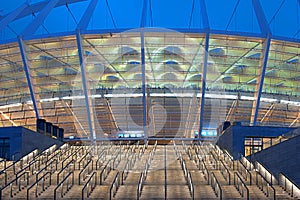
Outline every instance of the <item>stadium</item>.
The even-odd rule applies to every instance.
[[[181,1],[137,0],[133,1],[95,0],[61,0],[35,1],[0,3],[0,115],[0,154],[1,176],[5,176],[1,183],[0,197],[15,198],[36,198],[151,199],[237,199],[241,198],[250,199],[272,198],[293,199],[300,198],[298,186],[300,182],[299,165],[297,151],[300,116],[300,68],[299,59],[300,23],[299,19],[300,1],[294,0],[249,0],[217,1],[199,0]],[[290,160],[277,160],[275,152],[279,152]],[[19,181],[25,176],[28,180],[26,184]]]

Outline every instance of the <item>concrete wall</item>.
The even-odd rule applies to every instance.
[[[39,153],[43,151],[49,147],[55,144],[58,146],[60,146],[64,143],[60,141],[36,132],[30,130],[22,127],[22,154],[25,155],[29,153],[35,149],[38,149]]]
[[[8,156],[7,154],[7,159],[16,160],[20,159],[23,156],[29,153],[35,149],[38,149],[40,153],[41,152],[54,144],[56,144],[59,146],[63,144],[62,142],[46,136],[35,132],[23,127],[3,127],[5,128],[0,128],[0,139],[3,138],[9,138],[10,140],[10,152]]]
[[[228,127],[218,139],[217,144],[223,149],[225,149],[236,159],[240,158],[244,153],[245,149],[244,142],[245,137],[277,137],[285,133],[286,133],[296,129],[295,128],[277,127],[255,126],[249,126],[233,125],[229,127]]]
[[[252,162],[257,161],[260,163],[270,171],[272,172],[274,176],[278,178],[279,172],[282,172],[297,184],[300,186],[300,152],[299,154],[300,146],[300,135],[288,140],[278,144],[259,152],[248,157]]]

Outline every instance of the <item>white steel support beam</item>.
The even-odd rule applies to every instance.
[[[77,30],[76,33],[76,38],[78,50],[79,61],[81,72],[82,83],[84,96],[85,96],[85,102],[87,115],[88,125],[90,135],[90,139],[93,144],[96,138],[94,118],[92,103],[92,99],[91,99],[89,83],[87,79],[89,77],[87,77],[85,64],[83,52],[82,42],[82,38],[80,32],[80,30]]]
[[[144,140],[145,145],[146,143],[148,138],[147,127],[147,103],[146,90],[146,86],[145,63],[145,47],[144,28],[146,23],[147,15],[148,0],[144,0],[143,4],[142,17],[140,26],[141,30],[140,36],[141,42],[141,62],[142,80],[142,91],[143,115],[143,122]]]
[[[38,101],[34,86],[32,82],[32,79],[31,72],[29,64],[28,59],[24,42],[20,36],[18,39],[19,47],[22,59],[23,64],[26,77],[28,86],[30,92],[31,98],[33,104],[34,112],[35,110],[36,119],[39,119],[40,115],[39,116]]]
[[[267,21],[259,0],[252,0],[253,7],[262,33],[266,38],[263,44],[262,53],[262,54],[259,65],[259,76],[257,77],[255,94],[254,95],[255,100],[253,102],[250,121],[250,125],[251,125],[255,126],[257,121],[259,108],[260,106],[260,100],[264,83],[265,73],[267,66],[269,52],[272,34]]]
[[[210,29],[207,12],[205,2],[204,0],[200,0],[200,4],[202,19],[204,25],[205,33],[205,46],[203,60],[202,78],[201,91],[201,97],[200,101],[201,101],[200,105],[199,122],[198,139],[198,143],[202,142],[201,141],[201,135],[203,127],[204,109],[205,105],[205,101],[206,83],[206,77],[208,61],[209,40],[209,35]]]

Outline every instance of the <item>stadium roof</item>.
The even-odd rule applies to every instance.
[[[101,128],[103,134],[113,130],[141,131],[147,124],[152,131],[160,128],[170,131],[174,128],[185,135],[205,129],[215,128],[224,120],[239,121],[252,125],[297,126],[300,121],[299,102],[300,90],[300,66],[299,61],[300,21],[299,17],[300,1],[292,0],[233,0],[229,1],[193,0],[186,1],[180,0],[143,0],[120,1],[116,0],[74,0],[22,1],[15,0],[8,2],[1,1],[0,26],[0,114],[2,126],[21,125],[35,129],[35,118],[43,118],[64,128],[68,135],[72,134],[90,137]],[[170,116],[163,119],[163,114],[154,109],[157,104],[163,105]],[[122,110],[124,103],[134,111]],[[132,117],[135,125],[128,123],[128,116]],[[175,95],[180,100],[176,103],[171,99]],[[152,120],[156,123],[153,128],[147,122]],[[176,111],[178,115],[172,113],[177,106],[183,108]],[[173,127],[177,122],[181,125]]]
[[[12,0],[12,1],[0,1],[1,14],[0,39],[1,43],[7,40],[14,39],[23,34],[25,38],[46,37],[69,34],[79,28],[78,25],[86,11],[91,13],[91,19],[83,23],[86,27],[87,32],[101,32],[109,30],[112,32],[119,32],[127,29],[138,28],[142,25],[145,27],[160,27],[187,32],[202,32],[209,28],[211,33],[222,33],[238,35],[249,35],[259,37],[265,37],[266,34],[272,34],[272,37],[279,39],[297,41],[300,39],[299,8],[299,1],[295,0],[265,0],[261,1],[253,0],[234,0],[228,1],[216,0],[212,1],[192,0],[185,1],[181,0],[164,1],[156,0],[126,0],[122,1],[114,0],[101,0],[97,1],[83,0],[29,1]],[[143,6],[145,2],[147,6],[143,12]],[[87,9],[91,3],[92,10]],[[38,16],[42,13],[45,16]],[[51,5],[47,3],[51,1]],[[205,5],[201,5],[204,1]],[[261,10],[257,7],[261,6]],[[35,21],[35,25],[31,24]]]

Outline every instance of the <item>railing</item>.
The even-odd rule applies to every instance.
[[[200,161],[199,160],[199,170],[203,170],[202,171],[204,175],[204,176],[208,182],[209,185],[209,179],[210,177],[208,169],[203,159]],[[197,158],[200,160],[199,157]]]
[[[192,197],[193,200],[194,198],[194,186],[192,180],[191,174],[190,173],[187,169],[186,164],[184,158],[183,160],[181,156],[180,160],[181,166],[184,173],[184,176],[188,184],[189,190]]]
[[[139,183],[138,181],[137,196],[137,200],[139,200],[139,199],[141,195],[142,190],[145,179],[145,176],[143,172],[140,174]]]
[[[249,185],[252,185],[252,176],[250,172],[247,168],[241,161],[240,159],[238,162],[237,169],[237,170],[241,175],[241,177],[242,175],[247,182],[249,179]]]
[[[120,185],[120,175],[118,171],[117,174],[116,174],[110,187],[110,197],[109,199],[111,200],[115,195]]]
[[[65,167],[60,170],[57,174],[57,184],[59,184],[59,178],[62,173],[63,173],[63,178],[65,173],[65,172],[69,169],[68,173],[69,171],[73,172],[75,168],[75,162],[74,160],[70,160]],[[69,167],[74,168],[70,170],[69,168],[71,168]]]
[[[219,165],[218,162],[219,164],[218,160],[212,152],[210,154],[210,158],[212,158],[212,160],[210,159],[209,158],[210,162],[211,163],[212,163],[214,167],[214,169],[218,170],[219,169]]]
[[[220,169],[221,173],[226,181],[228,182],[228,184],[229,186],[231,182],[230,173],[226,166],[223,162],[224,161],[220,160],[221,166],[220,164]]]
[[[97,183],[96,179],[97,175],[97,173],[95,172],[93,172],[85,184],[82,190],[82,200],[84,200],[85,197],[87,197],[87,199],[95,188]]]
[[[58,199],[57,198],[57,192],[59,192],[58,190],[60,190],[60,194],[60,198],[64,198],[62,197],[73,187],[74,183],[74,171],[70,171],[72,172],[69,172],[67,176],[60,182],[54,190],[54,200]]]
[[[90,158],[91,157],[87,158],[89,156],[89,152],[88,152],[83,156],[82,156],[78,162],[78,170],[80,170],[82,165],[83,168],[86,164],[86,162],[89,162]]]
[[[234,161],[233,157],[229,154],[227,150],[224,150],[224,154],[222,155],[224,155],[224,159],[226,163],[230,168],[234,170],[235,168]]]
[[[100,174],[100,182],[99,182],[101,186],[109,174],[111,170],[110,166],[109,165],[109,164],[111,160],[109,160],[102,170]]]
[[[221,186],[216,177],[214,173],[215,172],[212,172],[210,178],[211,176],[210,184],[213,189],[215,193],[219,198],[220,199],[222,199],[222,190]]]
[[[259,171],[256,171],[256,185],[265,193],[267,197],[270,197],[273,193],[273,199],[276,199],[276,193],[274,188],[271,183],[270,184],[266,178],[261,175]]]
[[[283,189],[289,193],[291,197],[296,197],[296,198],[300,199],[300,188],[298,187],[297,186],[294,182],[287,178],[283,173],[279,173],[279,179],[278,183],[282,188],[283,186]]]
[[[96,161],[96,170],[97,170],[103,165],[99,163],[102,163],[105,159],[106,161],[106,151],[103,151],[98,157],[98,159]]]
[[[30,184],[29,183],[29,177],[28,172],[23,172],[22,174],[18,175],[16,175],[16,178],[12,180],[0,189],[0,200],[2,199],[2,194],[3,190],[9,187],[10,189],[9,197],[13,197],[13,189],[14,191],[13,185],[16,184],[19,192],[20,190],[21,192],[21,181],[23,177],[25,182],[26,180],[26,185]]]
[[[242,197],[246,197],[247,200],[249,200],[249,190],[247,186],[237,172],[234,172],[234,184],[236,188]]]
[[[245,157],[243,157],[242,156],[241,161],[248,170],[253,170],[255,168],[253,164]]]
[[[44,175],[37,180],[36,181],[35,183],[30,186],[27,190],[27,200],[30,198],[30,193],[29,193],[31,189],[35,187],[35,197],[37,198],[39,193],[40,193],[38,189],[39,189],[39,186],[41,186],[41,191],[45,191],[47,187],[49,187],[51,184],[51,172],[46,172]],[[46,180],[48,180],[48,184],[47,185]]]
[[[256,167],[256,168],[261,175],[264,176],[265,179],[268,180],[269,184],[270,183],[272,184],[270,185],[277,184],[277,180],[276,179],[272,174],[272,173],[267,170],[263,165],[256,161],[255,163]]]
[[[81,185],[81,177],[83,181],[84,181],[87,175],[91,173],[92,173],[93,169],[93,160],[89,160],[80,172],[78,178],[78,184]]]

